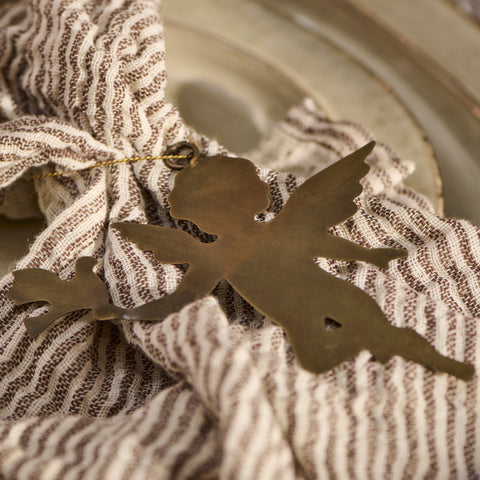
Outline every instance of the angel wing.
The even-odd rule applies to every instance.
[[[161,262],[175,264],[189,263],[200,255],[205,244],[195,239],[187,233],[180,230],[152,225],[124,222],[126,223],[114,223],[113,227],[120,231],[125,238],[137,244],[140,249],[153,252],[156,259]]]
[[[362,192],[363,188],[359,182],[369,172],[369,166],[364,162],[376,144],[372,141],[313,176],[304,183],[293,193],[280,213],[275,217],[275,222],[281,222],[290,228],[301,225],[304,230],[306,223],[315,231],[324,233],[326,229],[343,221],[355,214],[357,208],[353,200]]]

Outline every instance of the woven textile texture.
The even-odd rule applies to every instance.
[[[26,334],[23,318],[46,309],[37,305],[17,307],[5,296],[12,284],[11,273],[0,280],[0,473],[7,479],[219,479],[477,478],[480,473],[480,427],[478,378],[466,383],[395,356],[385,367],[373,361],[367,350],[324,375],[309,374],[298,366],[280,328],[260,316],[224,282],[212,294],[158,323],[126,322],[91,322],[82,311],[66,316],[34,340]],[[195,140],[206,155],[223,151],[221,146],[185,127],[176,109],[164,100],[166,76],[164,45],[158,3],[148,0],[32,0],[3,7],[0,17],[0,209],[10,202],[17,186],[33,173],[80,169],[95,162],[163,152],[168,145],[181,140]],[[370,166],[356,216],[334,229],[334,233],[368,247],[406,247],[409,257],[392,262],[387,273],[365,263],[319,260],[320,267],[357,285],[375,298],[393,325],[412,327],[445,355],[479,365],[478,319],[480,315],[480,230],[466,221],[437,218],[426,200],[401,184],[413,166],[380,143],[369,158]],[[131,221],[179,227],[202,239],[204,235],[193,225],[169,218],[166,199],[176,175],[161,162],[140,162],[76,172],[58,177],[36,179],[34,185],[47,225],[15,268],[40,267],[54,271],[63,279],[71,278],[77,257],[91,255],[99,259],[98,273],[107,281],[113,304],[131,308],[172,292],[184,274],[182,267],[158,264],[150,253],[141,251],[108,226],[112,221]],[[300,166],[313,173],[367,142],[373,137],[356,123],[329,120],[311,100],[295,108],[250,157],[280,169]],[[272,205],[265,219],[274,217],[302,179],[262,168],[258,174],[270,185]]]

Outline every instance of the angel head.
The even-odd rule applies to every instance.
[[[186,167],[177,174],[174,187],[168,198],[171,208],[171,217],[190,220],[207,233],[218,235],[234,231],[244,225],[252,222],[256,214],[265,211],[269,204],[268,186],[258,178],[255,167],[250,160],[221,156],[203,158],[194,166]]]

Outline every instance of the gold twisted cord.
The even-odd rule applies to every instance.
[[[60,176],[78,172],[88,170],[99,167],[113,165],[121,163],[133,162],[151,160],[166,160],[183,159],[187,159],[191,158],[191,155],[173,154],[166,155],[158,155],[154,156],[152,155],[131,157],[122,159],[115,160],[111,160],[99,162],[89,166],[82,168],[78,170],[64,171],[53,172],[44,174],[40,174],[31,176],[30,178],[34,179],[52,177]]]

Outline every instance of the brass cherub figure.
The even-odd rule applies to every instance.
[[[220,280],[226,279],[239,294],[263,314],[285,329],[289,341],[299,362],[305,369],[318,373],[324,372],[355,356],[366,348],[383,364],[397,354],[436,370],[444,371],[465,379],[472,377],[474,367],[442,356],[426,340],[411,329],[392,327],[374,300],[359,288],[324,271],[314,263],[315,256],[343,260],[361,260],[386,269],[389,261],[407,255],[403,249],[369,249],[328,233],[328,228],[349,218],[357,211],[353,199],[363,191],[359,180],[370,170],[364,160],[376,144],[372,142],[310,178],[294,192],[280,213],[271,222],[261,223],[254,220],[255,215],[265,211],[269,205],[268,186],[258,178],[254,165],[248,160],[221,156],[207,157],[177,173],[174,188],[168,198],[172,218],[191,220],[203,231],[218,236],[213,243],[201,243],[184,231],[163,227],[130,223],[117,223],[112,226],[144,250],[151,250],[159,262],[177,264],[189,263],[189,268],[177,290],[170,295],[123,313],[125,319],[157,321],[198,298],[209,294]],[[332,319],[340,328],[327,329],[325,323]]]
[[[144,250],[151,250],[159,262],[190,265],[182,281],[172,294],[130,310],[123,310],[108,303],[105,290],[91,306],[97,320],[120,318],[131,320],[159,321],[191,302],[210,293],[221,279],[227,280],[238,293],[259,311],[283,328],[300,364],[309,371],[322,373],[357,355],[363,349],[369,350],[379,362],[386,363],[393,355],[400,355],[435,370],[443,371],[463,379],[472,378],[474,366],[450,359],[437,352],[426,340],[411,329],[393,327],[374,300],[359,288],[324,271],[315,264],[315,257],[368,262],[386,269],[389,261],[406,255],[405,250],[388,248],[376,249],[365,248],[329,233],[328,228],[347,219],[357,211],[354,200],[362,191],[360,180],[370,169],[364,161],[375,145],[371,142],[310,178],[294,192],[280,213],[271,221],[263,223],[255,221],[255,215],[265,211],[269,205],[268,186],[258,178],[254,165],[246,159],[215,156],[192,162],[177,174],[174,187],[168,198],[172,218],[190,220],[206,233],[217,235],[217,240],[204,244],[182,230],[157,226],[132,223],[116,223],[112,226]],[[10,296],[19,303],[34,300],[35,291],[26,292],[16,271],[15,283]],[[37,331],[46,327],[32,328],[33,318],[28,331]],[[334,324],[337,328],[327,328],[327,323]]]

